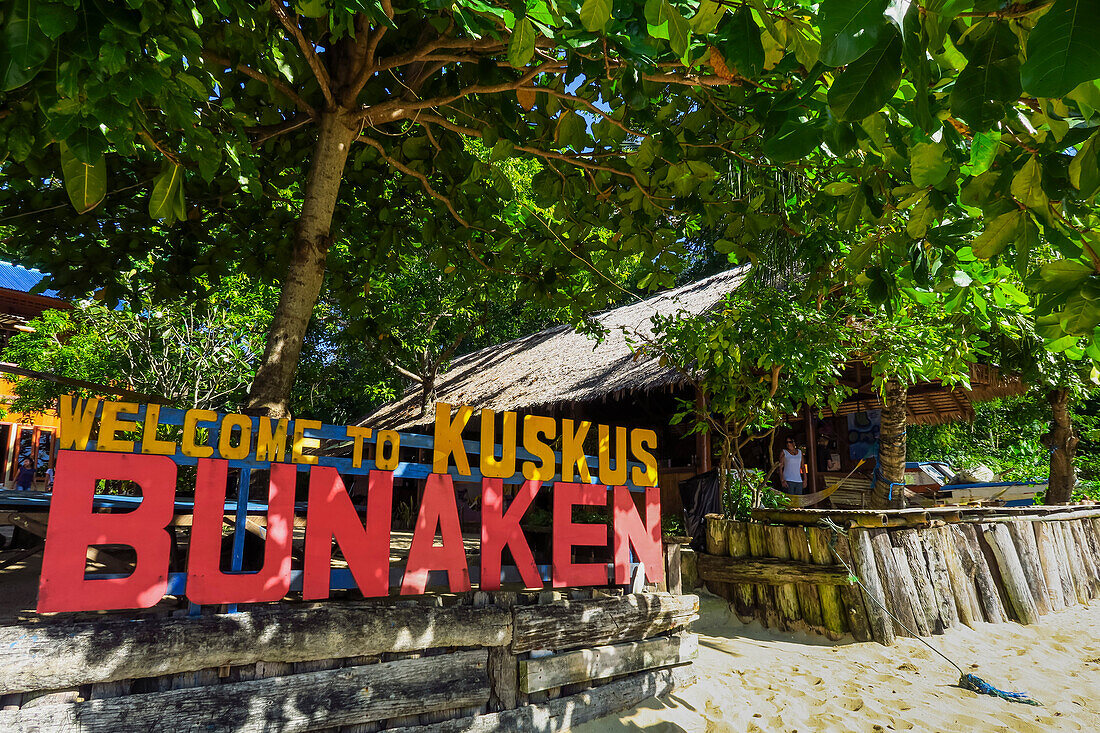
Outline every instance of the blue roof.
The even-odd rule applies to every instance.
[[[4,261],[0,261],[0,287],[21,292],[29,292],[44,279],[48,276],[36,269],[30,269]],[[60,294],[55,290],[45,290],[38,294],[49,297],[58,298]]]

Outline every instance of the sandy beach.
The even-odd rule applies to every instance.
[[[695,684],[662,699],[652,698],[632,710],[578,727],[578,733],[605,733],[637,730],[696,733],[850,731],[1100,731],[1100,603],[1048,615],[1040,625],[980,624],[977,629],[956,628],[929,641],[967,671],[1002,689],[1028,692],[1044,704],[1040,707],[1027,706],[977,694],[957,687],[958,671],[914,639],[902,639],[893,647],[843,640],[837,644],[815,635],[775,634],[755,623],[743,625],[720,599],[701,590],[701,618],[692,627],[701,637]]]

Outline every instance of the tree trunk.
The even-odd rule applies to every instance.
[[[1046,504],[1066,504],[1071,501],[1075,484],[1074,457],[1078,439],[1073,427],[1069,412],[1069,390],[1059,389],[1049,391],[1048,396],[1052,411],[1051,430],[1043,437],[1042,444],[1051,451],[1050,458],[1049,483],[1046,498]]]
[[[873,488],[872,499],[872,506],[876,508],[900,508],[905,506],[904,489],[904,481],[906,450],[907,387],[895,380],[887,381],[883,402],[879,443],[877,478]]]
[[[350,147],[358,133],[344,122],[341,111],[328,111],[321,114],[313,158],[305,190],[303,204],[279,301],[269,331],[264,355],[252,384],[249,406],[250,412],[277,418],[289,416],[288,401],[306,330],[323,282],[327,253],[332,240],[330,227]]]

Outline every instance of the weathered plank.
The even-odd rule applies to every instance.
[[[918,636],[930,636],[932,632],[926,616],[923,607],[905,548],[894,545],[891,549],[894,557],[901,586],[911,603],[912,607],[914,624],[912,628]]]
[[[631,594],[616,598],[596,599],[580,601],[558,601],[547,605],[517,607],[514,612],[515,624],[512,645],[513,654],[539,649],[551,649],[558,651],[624,641],[636,641],[681,628],[697,618],[699,599],[693,595],[666,594]]]
[[[973,581],[963,569],[954,535],[948,526],[929,529],[926,533],[926,539],[930,538],[939,543],[940,550],[944,559],[951,590],[960,622],[972,628],[983,619]]]
[[[848,584],[848,574],[841,567],[816,565],[805,562],[772,558],[722,558],[705,555],[699,558],[699,570],[701,578],[730,583],[747,583],[771,585],[788,585],[795,582],[831,585],[835,586]]]
[[[958,625],[960,620],[949,573],[947,567],[947,560],[944,552],[942,539],[935,529],[921,531],[921,539],[928,565],[930,579],[935,596],[937,608],[946,628]]]
[[[1100,596],[1100,540],[1092,530],[1091,520],[1083,519],[1069,523],[1075,533],[1077,533],[1079,546],[1081,547],[1084,563],[1093,580],[1091,597]]]
[[[941,617],[929,574],[927,563],[917,529],[901,529],[894,532],[892,538],[905,555],[904,563],[908,565],[913,581],[918,603],[916,613],[924,615],[925,625],[931,634],[941,634],[944,629],[944,623]],[[899,557],[899,566],[904,561]]]
[[[1054,531],[1047,522],[1038,521],[1031,523],[1039,553],[1040,560],[1050,597],[1052,611],[1058,611],[1065,608],[1067,599],[1067,591],[1072,593],[1072,581],[1067,582],[1066,570],[1063,566],[1056,548],[1056,541],[1053,535]]]
[[[886,594],[881,582],[869,530],[853,527],[849,532],[850,548],[856,574],[862,583],[865,599],[865,606],[871,632],[874,640],[886,645],[892,645],[895,641],[894,627],[892,621],[885,611],[887,602]]]
[[[488,700],[487,652],[480,650],[357,667],[307,673],[203,688],[200,695],[193,688],[0,712],[0,729],[10,733],[52,732],[111,733],[122,730],[259,732],[274,730],[290,732],[379,720],[451,707],[482,704]]]
[[[822,618],[826,635],[833,640],[840,639],[848,628],[846,621],[847,613],[838,587],[827,584],[819,584],[817,588],[822,610]],[[821,527],[807,527],[807,533],[813,564],[821,566],[834,566],[842,572],[847,573],[842,567],[836,566],[829,546],[831,531]]]
[[[892,619],[895,636],[911,636],[918,634],[914,606],[917,600],[910,595],[902,580],[901,572],[897,565],[890,537],[890,531],[885,529],[869,529],[869,534],[881,585],[884,591],[888,609],[896,619]]]
[[[691,666],[686,666],[643,673],[549,702],[477,717],[444,722],[430,727],[387,728],[386,733],[458,733],[515,733],[519,731],[537,731],[541,733],[561,733],[588,721],[626,710],[651,697],[661,697],[692,683],[695,677]]]
[[[1050,597],[1042,567],[1035,536],[1029,522],[1014,521],[1005,523],[1014,544],[1037,610],[1040,615],[1044,615],[1050,612],[1052,608]]]
[[[778,584],[775,589],[775,595],[781,621],[787,629],[802,629],[806,626],[802,619],[801,609],[797,592],[793,583],[789,581],[785,584]],[[786,562],[790,562],[790,553],[785,526],[766,526],[765,531],[765,536],[768,555]],[[817,569],[812,564],[810,569]]]
[[[727,546],[730,557],[735,558],[748,558],[751,553],[748,530],[746,522],[731,521],[726,523]],[[757,607],[753,586],[748,583],[734,584],[733,593],[733,607],[736,614],[742,622],[747,623],[756,617]],[[695,569],[698,573],[698,561]]]
[[[1007,622],[1008,618],[1001,601],[1000,591],[979,544],[975,525],[953,525],[958,541],[957,545],[965,572],[974,579],[978,601],[986,621],[993,623]]]
[[[676,594],[682,594],[683,588],[681,565],[681,547],[679,543],[670,543],[663,546],[664,550],[666,570],[665,577],[668,592]]]
[[[333,602],[319,607],[290,606],[192,618],[153,616],[137,619],[110,619],[76,622],[58,618],[0,628],[0,693],[65,687],[267,661],[295,662],[441,647],[501,646],[511,643],[511,613],[505,609],[458,607],[444,609],[364,602],[346,603]]]
[[[708,555],[720,557],[728,556],[728,547],[726,533],[727,520],[723,516],[716,514],[708,514],[705,518],[705,548]],[[709,581],[703,580],[707,588],[720,597],[731,600],[733,589],[727,584],[716,581]]]
[[[1054,530],[1054,535],[1057,541],[1056,548],[1058,552],[1073,586],[1072,604],[1087,604],[1089,599],[1089,584],[1084,575],[1084,569],[1076,547],[1076,543],[1065,522],[1050,522],[1049,527]],[[1067,598],[1067,605],[1071,604],[1071,600]]]
[[[1002,524],[991,524],[983,528],[983,533],[990,545],[996,557],[1008,598],[1016,620],[1024,624],[1032,624],[1038,622],[1039,614],[1029,587],[1014,544],[1007,528]]]
[[[519,690],[529,693],[560,686],[688,663],[694,659],[698,650],[698,637],[693,634],[682,634],[674,636],[650,639],[643,641],[601,646],[519,661]]]

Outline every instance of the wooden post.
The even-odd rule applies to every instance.
[[[840,586],[841,601],[847,614],[847,622],[854,638],[858,641],[873,641],[873,636],[862,589],[857,585]],[[855,570],[856,566],[852,555],[850,537],[838,537],[833,549],[836,558],[850,569]]]
[[[1082,520],[1071,520],[1066,523],[1070,531],[1074,536],[1085,573],[1089,598],[1096,597],[1100,591],[1100,567],[1098,567],[1099,558],[1094,559],[1095,555],[1082,526]]]
[[[751,553],[747,523],[732,520],[726,523],[727,545],[729,555],[734,558],[744,558],[749,557]],[[754,590],[751,584],[742,583],[734,585],[733,592],[733,601],[735,613],[743,623],[747,623],[756,616],[757,609],[754,600]]]
[[[937,528],[930,528],[921,531],[921,539],[927,558],[930,579],[935,596],[937,607],[945,628],[958,625],[960,617],[950,576],[946,554],[944,550],[942,537]]]
[[[798,623],[802,618],[798,594],[794,584],[784,584],[776,587],[776,600],[781,619],[788,629],[794,629],[803,624]],[[781,559],[791,559],[789,545],[784,526],[766,526],[765,533],[767,550],[770,557]]]
[[[1030,526],[1030,522],[1016,522],[1005,522],[1016,549],[1026,579],[1039,614],[1044,615],[1053,610],[1041,563],[1034,533]]]
[[[754,586],[759,603],[763,611],[763,622],[766,627],[785,631],[778,609],[776,594],[776,590],[774,586],[760,584]],[[768,557],[765,526],[759,523],[753,522],[747,526],[751,557]]]
[[[816,586],[821,605],[822,617],[826,635],[831,639],[836,640],[842,637],[848,626],[845,622],[846,612],[841,597],[841,588],[824,584]],[[836,564],[829,547],[830,531],[822,527],[808,527],[806,530],[813,564],[831,566]],[[840,541],[846,542],[843,537]]]
[[[726,530],[727,521],[722,515],[714,514],[709,514],[705,516],[706,536],[706,550],[707,554],[720,557],[728,555],[728,548]],[[728,583],[706,582],[705,584],[711,592],[727,600],[732,600],[732,589]]]
[[[1057,543],[1056,547],[1073,586],[1072,605],[1081,604],[1087,604],[1089,599],[1088,583],[1084,576],[1083,565],[1072,534],[1069,530],[1067,522],[1055,521],[1050,523],[1050,527],[1054,532]],[[1067,605],[1071,604],[1071,600],[1067,598]]]
[[[895,636],[910,636],[919,633],[914,610],[915,598],[911,597],[902,579],[901,572],[897,565],[888,530],[882,529],[872,529],[869,533],[877,567],[889,610],[898,620],[894,625]]]
[[[959,615],[959,619],[967,626],[974,628],[978,622],[984,620],[978,601],[973,579],[967,575],[963,568],[955,538],[950,527],[945,526],[931,529],[932,534],[939,537],[952,589]]]
[[[977,533],[973,525],[952,525],[952,530],[956,533],[957,543],[964,569],[974,579],[978,602],[986,620],[991,623],[1005,623],[1008,618],[1001,602],[1000,591],[978,543]]]
[[[810,627],[818,633],[825,634],[825,628],[821,601],[817,586],[812,584],[800,583],[795,585],[802,613],[802,617]],[[802,526],[791,526],[786,529],[791,558],[798,561],[811,563],[811,551],[806,531]]]
[[[892,546],[892,551],[898,571],[898,577],[901,582],[901,586],[909,597],[911,601],[915,625],[913,628],[918,636],[930,636],[932,632],[932,627],[929,623],[918,591],[914,574],[909,562],[907,553],[904,547],[898,546]]]
[[[1056,548],[1056,542],[1050,522],[1037,521],[1032,523],[1038,549],[1040,560],[1050,596],[1052,610],[1059,611],[1065,608],[1067,604],[1067,600],[1072,593],[1072,581],[1067,582],[1068,578],[1065,569],[1060,560],[1060,556]]]
[[[672,542],[664,545],[666,569],[666,583],[668,591],[675,594],[682,594],[683,590],[681,563],[681,545],[677,542]]]
[[[893,534],[893,538],[905,554],[905,561],[911,573],[918,602],[917,614],[923,612],[926,626],[931,634],[942,634],[945,625],[940,615],[927,564],[918,533],[916,529],[898,529]],[[902,564],[900,556],[897,561]]]
[[[875,640],[885,645],[892,645],[896,640],[892,621],[885,611],[887,600],[879,575],[869,530],[854,527],[849,532],[851,554],[854,561],[854,569],[862,584],[868,597],[865,604],[871,632]]]
[[[1005,585],[1005,589],[1016,619],[1024,624],[1033,624],[1039,620],[1039,615],[1016,550],[1008,529],[1002,524],[991,524],[983,528],[983,532],[995,555]]]
[[[816,427],[810,406],[807,403],[804,407],[804,414],[806,425],[806,434],[807,448],[806,453],[807,467],[808,487],[804,491],[805,494],[810,494],[818,490],[818,474],[816,456]]]

